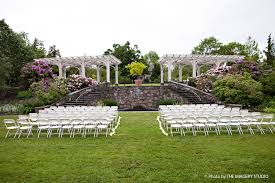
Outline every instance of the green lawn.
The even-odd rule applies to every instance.
[[[55,137],[49,139],[43,138],[37,139],[37,137],[28,139],[23,138],[19,139],[4,139],[5,130],[1,121],[0,140],[0,182],[118,182],[219,182],[222,179],[212,179],[208,178],[209,175],[254,174],[265,174],[270,177],[267,179],[225,179],[224,182],[275,182],[275,134],[257,135],[252,136],[247,134],[241,136],[236,134],[232,136],[222,135],[221,136],[211,135],[206,137],[202,135],[194,137],[190,135],[183,137],[177,136],[173,137],[169,136],[165,136],[160,132],[156,118],[158,113],[154,112],[121,112],[121,123],[115,135],[111,137],[106,138],[102,136],[95,139],[91,137],[84,139],[78,137],[74,139],[66,138],[59,139]]]

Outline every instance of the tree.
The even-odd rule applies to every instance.
[[[275,65],[275,50],[274,41],[271,37],[271,34],[269,34],[267,44],[266,50],[262,51],[265,53],[266,57],[265,61],[268,65],[273,66]]]
[[[208,37],[210,38],[206,38],[200,42],[200,44],[193,49],[192,54],[203,54],[210,55],[210,54],[214,55],[218,54],[220,49],[221,49],[222,43],[218,41],[215,37]]]
[[[251,36],[249,36],[245,44],[245,60],[259,61],[260,55],[260,51],[258,47],[258,43],[257,43],[254,38],[253,40]]]
[[[237,42],[229,42],[228,44],[222,45],[218,53],[221,55],[246,55],[245,50],[245,45],[242,44]]]
[[[148,51],[150,52],[146,54],[145,53],[144,58],[149,67],[152,69],[151,72],[150,80],[154,82],[160,82],[158,81],[160,77],[160,64],[158,62],[159,58],[158,54],[154,51]],[[148,69],[149,71],[149,68]]]
[[[5,22],[5,20],[0,20],[0,66],[2,71],[0,79],[2,84],[7,84],[9,85],[14,84],[18,84],[20,76],[20,71],[22,66],[29,62],[33,61],[33,53],[29,45],[29,44],[26,33],[23,33],[19,34],[13,31]]]
[[[137,45],[133,45],[135,46],[131,48],[129,40],[123,45],[117,44],[113,44],[113,48],[106,51],[103,53],[106,55],[112,54],[122,62],[119,66],[119,70],[121,71],[121,76],[128,76],[129,74],[129,70],[124,67],[135,61],[145,62],[142,56],[141,55],[141,51],[139,50]]]
[[[48,57],[61,57],[61,55],[59,49],[56,49],[56,45],[52,45],[54,46],[50,46],[49,49],[47,56]]]
[[[36,58],[42,58],[46,57],[46,51],[44,47],[43,41],[39,40],[40,39],[35,38],[31,46],[31,48],[33,52],[33,57]]]
[[[140,62],[134,61],[136,62],[133,62],[127,65],[126,68],[129,69],[130,75],[130,76],[135,77],[141,76],[143,72],[146,67],[146,65]]]
[[[147,61],[148,65],[149,64],[151,63],[156,64],[159,59],[159,58],[158,54],[154,51],[148,51],[150,52],[144,55],[144,60]]]

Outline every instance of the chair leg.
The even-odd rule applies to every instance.
[[[31,129],[28,130],[27,139],[31,133]]]
[[[15,139],[17,135],[19,130],[17,129],[15,134],[14,137]]]
[[[22,130],[20,130],[19,133],[18,137],[19,139],[22,133]]]
[[[183,127],[182,129],[182,132],[185,137],[185,132]]]
[[[5,138],[7,138],[10,130],[8,130],[5,136]]]
[[[271,129],[270,125],[267,125],[267,126],[272,134],[273,134],[272,127]]]

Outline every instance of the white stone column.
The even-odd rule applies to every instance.
[[[172,65],[170,61],[168,64],[168,82],[172,81],[171,80],[172,72]]]
[[[66,79],[66,68],[65,66],[62,70],[63,74],[62,73],[64,79],[65,77]]]
[[[59,73],[59,78],[62,78],[62,65],[59,61],[58,65]]]
[[[163,69],[163,65],[161,63],[160,67],[161,75],[161,84],[164,84],[164,76]]]
[[[106,80],[109,84],[110,82],[110,64],[108,61],[106,64]]]
[[[100,83],[100,66],[98,64],[96,67],[97,75],[96,80],[97,78],[97,83]]]
[[[197,76],[200,76],[200,72],[201,66],[198,66],[197,69]]]
[[[115,84],[118,85],[118,65],[115,65]]]
[[[82,77],[86,77],[85,74],[85,63],[83,61],[81,64],[81,75]]]
[[[192,65],[193,70],[192,75],[192,77],[196,77],[197,67],[196,69],[197,65],[196,62],[193,62]]]
[[[182,82],[182,69],[183,67],[180,63],[179,65],[179,82]]]

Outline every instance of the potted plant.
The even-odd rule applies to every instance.
[[[127,65],[126,68],[128,68],[130,72],[130,76],[131,76],[137,79],[134,80],[136,85],[138,86],[142,84],[142,81],[140,77],[141,76],[143,72],[146,67],[146,65],[140,62],[134,61],[136,62],[132,62],[132,63]]]

